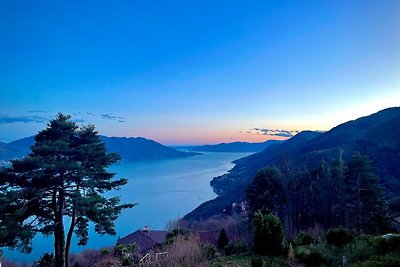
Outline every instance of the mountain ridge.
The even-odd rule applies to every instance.
[[[268,147],[262,151],[235,161],[236,165],[226,174],[213,178],[210,183],[218,197],[202,204],[193,211],[185,216],[186,219],[203,219],[216,214],[233,203],[243,200],[243,192],[249,182],[259,169],[269,166],[283,167],[298,170],[303,167],[311,169],[322,161],[329,163],[341,157],[346,161],[356,154],[360,153],[368,156],[373,162],[375,170],[387,192],[387,198],[400,193],[400,106],[382,110],[367,116],[343,123],[324,133],[308,131],[302,132],[282,143]]]
[[[282,142],[281,140],[268,140],[264,142],[253,143],[249,142],[238,142],[222,143],[210,145],[195,146],[191,147],[190,148],[191,151],[208,152],[257,152],[261,151],[270,145]]]
[[[142,137],[108,137],[100,135],[100,139],[104,142],[108,151],[117,153],[120,155],[122,160],[130,161],[149,160],[155,160],[173,158],[189,157],[201,154],[197,153],[180,151],[170,147],[165,146],[153,140]],[[9,143],[0,143],[0,160],[8,160],[25,156],[30,152],[30,148],[34,143],[34,136],[28,137],[16,140]]]

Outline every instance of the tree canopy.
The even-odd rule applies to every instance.
[[[246,189],[246,199],[249,205],[249,211],[251,216],[258,211],[270,212],[277,213],[281,215],[282,211],[285,201],[285,197],[282,182],[282,175],[278,169],[269,167],[258,171],[252,181]]]
[[[288,174],[284,176],[284,170],[269,167],[259,171],[246,189],[246,198],[249,208],[249,213],[251,217],[258,211],[276,214],[284,224],[286,236],[292,237],[301,231],[313,228],[327,229],[341,226],[361,232],[370,234],[388,231],[388,206],[384,196],[383,187],[379,184],[379,179],[374,173],[371,162],[368,157],[357,154],[346,163],[340,157],[329,165],[323,161],[316,167],[310,171],[306,166],[300,169],[293,170]]]

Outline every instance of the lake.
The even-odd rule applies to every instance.
[[[194,157],[152,161],[125,162],[111,167],[111,171],[116,172],[116,178],[128,178],[128,184],[115,193],[121,197],[122,203],[139,203],[134,208],[123,211],[116,223],[117,236],[97,236],[91,228],[88,245],[84,247],[76,246],[77,240],[73,239],[72,253],[92,248],[98,248],[115,245],[118,237],[122,237],[144,227],[146,225],[153,229],[164,229],[168,221],[182,217],[202,203],[216,197],[209,184],[210,180],[214,177],[224,174],[234,166],[233,161],[251,153],[223,153],[201,152],[203,154]],[[39,236],[33,240],[33,250],[31,254],[25,255],[16,251],[6,250],[4,256],[9,259],[30,262],[37,259],[46,252],[53,252],[53,239]]]

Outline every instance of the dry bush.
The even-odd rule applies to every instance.
[[[16,262],[11,260],[3,259],[2,263],[2,267],[28,267],[28,265],[26,262],[20,263],[22,262]]]
[[[104,249],[94,250],[85,250],[77,254],[71,254],[70,259],[70,266],[75,267],[87,267],[91,266],[96,267],[105,267],[110,266],[111,263],[116,263],[118,262],[114,255],[114,249],[112,248],[102,248]]]
[[[188,236],[190,237],[178,236],[176,237],[171,245],[167,249],[168,257],[162,261],[158,262],[156,266],[171,267],[185,267],[189,266],[198,267],[206,267],[210,266],[206,257],[203,252],[201,243],[197,237],[193,235]]]
[[[164,228],[165,230],[170,232],[179,227],[181,221],[178,217],[177,219],[169,220],[166,224]]]

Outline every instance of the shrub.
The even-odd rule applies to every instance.
[[[117,244],[114,252],[116,258],[121,262],[123,266],[130,265],[136,260],[134,256],[136,253],[137,248],[136,244],[131,244],[127,245],[121,244]]]
[[[104,248],[100,250],[100,254],[102,255],[106,255],[110,254],[110,251],[106,248]]]
[[[337,228],[335,228],[329,229],[326,236],[326,240],[329,245],[333,245],[337,247],[342,247],[353,240],[355,236],[355,233],[345,228],[341,227]]]
[[[400,255],[400,236],[396,236],[392,235],[394,236],[384,237],[373,237],[371,240],[374,248],[377,254],[385,254],[391,252],[398,252]]]
[[[301,232],[294,241],[293,243],[295,246],[299,246],[310,245],[313,243],[314,243],[314,239],[310,234],[306,232]]]
[[[311,267],[316,266],[321,266],[325,265],[330,266],[334,266],[336,260],[335,256],[331,250],[324,244],[316,244],[318,245],[302,246],[298,247],[294,250],[296,258],[298,259],[298,261],[306,265]]]
[[[282,253],[283,233],[283,227],[279,219],[275,216],[271,214],[267,214],[265,215],[260,212],[256,212],[253,219],[253,247],[254,253],[260,255],[277,256]]]
[[[36,267],[51,267],[56,266],[55,258],[53,254],[51,253],[44,253],[37,262],[34,262],[33,266]]]
[[[179,236],[182,236],[187,239],[189,237],[190,233],[188,230],[184,229],[177,228],[173,230],[166,235],[166,238],[162,245],[164,247],[171,245],[175,239]]]
[[[110,265],[110,264],[118,262],[117,258],[115,256],[115,252],[113,248],[101,248],[103,249],[94,250],[90,249],[82,251],[79,253],[74,253],[70,255],[70,266],[75,267],[83,267],[88,266],[105,267]]]
[[[215,258],[216,256],[217,251],[215,247],[211,245],[204,245],[202,248],[202,253],[206,259],[211,260]]]
[[[241,241],[231,242],[229,245],[225,246],[224,252],[227,256],[236,254],[247,253],[249,250],[246,243],[244,241],[240,240]]]
[[[387,256],[376,256],[366,261],[353,264],[352,267],[396,267],[400,266],[400,258],[395,256],[391,256],[385,255]]]
[[[354,238],[353,241],[344,246],[343,251],[343,255],[347,255],[349,262],[354,262],[363,261],[369,259],[373,254],[374,256],[374,250],[372,245],[368,238],[364,236],[361,236]]]
[[[263,267],[263,260],[262,258],[257,256],[258,257],[252,257],[251,262],[251,266],[254,267]]]
[[[168,253],[168,257],[162,262],[161,261],[159,266],[168,267],[200,266],[208,266],[208,260],[205,255],[200,242],[196,236],[190,235],[186,238],[183,236],[178,235],[173,241],[166,251]]]

